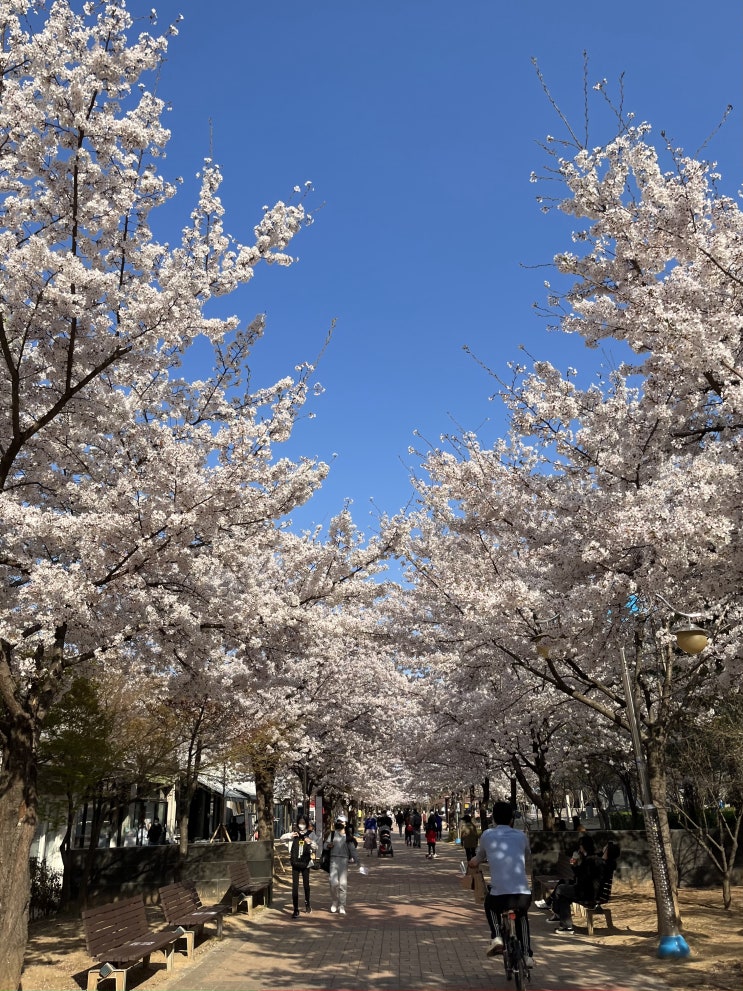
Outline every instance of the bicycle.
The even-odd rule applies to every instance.
[[[501,913],[500,922],[500,932],[504,943],[503,960],[506,976],[508,980],[514,979],[516,991],[522,991],[530,981],[531,973],[525,959],[522,946],[517,934],[517,912],[513,909],[506,909]]]

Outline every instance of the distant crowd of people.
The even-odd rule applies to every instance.
[[[433,809],[428,814],[414,806],[412,808],[400,809],[396,812],[395,818],[398,828],[399,836],[404,837],[406,846],[421,848],[421,832],[425,836],[427,847],[426,857],[432,859],[436,858],[436,842],[440,840],[442,836],[443,820],[438,810]]]

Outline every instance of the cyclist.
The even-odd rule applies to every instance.
[[[509,802],[495,802],[492,813],[493,825],[482,833],[475,855],[469,862],[469,866],[476,867],[487,860],[490,871],[490,890],[485,899],[484,907],[491,934],[491,940],[487,953],[488,957],[502,954],[504,943],[499,927],[501,913],[508,909],[514,909],[518,916],[517,932],[527,967],[534,967],[527,912],[532,898],[527,872],[527,862],[531,857],[527,833],[513,828],[514,810]]]

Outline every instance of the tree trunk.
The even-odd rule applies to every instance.
[[[724,875],[722,879],[722,890],[724,907],[726,911],[729,910],[732,904],[732,889],[730,875]]]
[[[511,762],[515,776],[525,795],[538,809],[542,817],[544,830],[554,830],[555,826],[554,800],[550,773],[545,766],[539,766],[534,769],[538,772],[539,790],[533,788],[522,767],[516,755],[512,755]]]
[[[179,776],[177,815],[179,826],[179,851],[181,864],[186,857],[188,850],[188,835],[190,816],[190,808],[198,786],[198,777],[202,762],[202,742],[198,732],[200,721],[192,733],[189,743],[188,756],[186,767],[181,772]]]
[[[187,856],[188,850],[188,833],[190,821],[190,811],[187,809],[178,815],[179,834],[179,854],[181,862]]]
[[[192,773],[182,773],[179,778],[179,783],[177,807],[177,815],[179,827],[179,852],[181,859],[186,858],[188,851],[188,835],[190,816],[190,809],[198,784],[198,768],[194,768]]]
[[[86,851],[77,901],[81,909],[87,907],[87,900],[88,890],[99,844],[105,811],[107,811],[107,803],[102,792],[103,785],[99,783],[99,790],[92,800],[91,830]]]
[[[611,819],[608,810],[601,805],[600,798],[598,798],[596,807],[601,825],[602,828],[607,831],[611,829]]]
[[[646,756],[649,784],[653,803],[657,809],[662,845],[669,871],[674,920],[678,929],[682,928],[677,895],[678,873],[671,842],[667,805],[667,785],[664,760],[664,741],[652,739],[646,742]],[[656,904],[663,895],[656,890]]]
[[[632,828],[637,829],[642,828],[639,809],[635,795],[632,778],[629,773],[618,772],[618,776],[625,796],[626,803],[629,807],[631,816]]]
[[[27,940],[30,896],[30,878],[29,855],[37,824],[37,805],[35,752],[31,720],[24,717],[14,719],[6,712],[0,732],[6,744],[1,755],[0,786],[0,989],[15,989],[19,988]]]
[[[258,836],[259,840],[269,840],[273,845],[274,833],[274,797],[275,769],[272,764],[264,759],[259,759],[252,764],[256,790],[256,803]]]
[[[63,870],[60,903],[60,908],[66,908],[71,900],[72,883],[71,872],[71,859],[70,855],[72,834],[74,823],[74,803],[72,795],[68,793],[67,798],[67,817],[66,830],[60,846],[60,853],[63,864]]]

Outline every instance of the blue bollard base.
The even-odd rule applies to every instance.
[[[661,937],[657,952],[657,956],[661,958],[684,958],[690,956],[690,949],[684,937],[679,934],[677,935]]]

